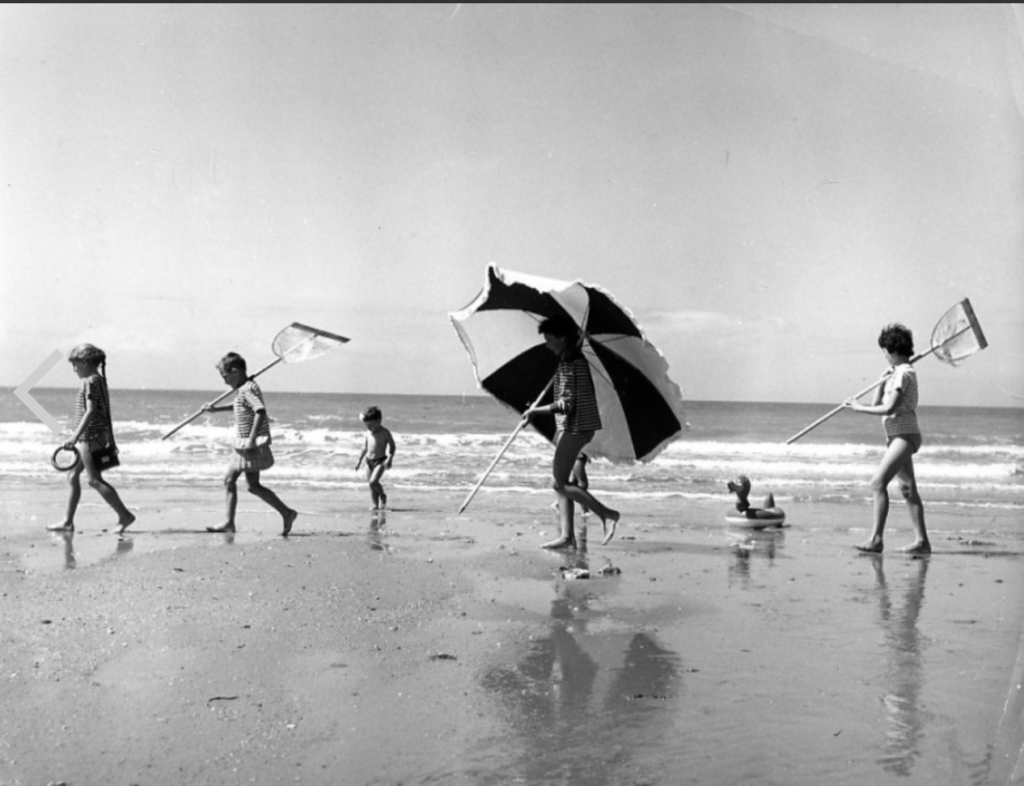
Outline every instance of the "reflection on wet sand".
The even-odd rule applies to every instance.
[[[1006,699],[1002,707],[1002,712],[994,741],[984,762],[984,780],[977,780],[988,784],[1006,784],[1006,786],[1021,786],[1024,782],[1024,626],[1022,626],[1018,641],[1018,651],[1016,660],[1012,670]]]
[[[769,566],[773,564],[777,552],[784,547],[784,529],[768,529],[739,533],[729,533],[732,539],[732,549],[736,559],[729,566],[729,579],[738,578],[745,588],[751,577],[751,562],[755,557],[767,559]]]
[[[918,631],[918,620],[924,600],[925,580],[930,560],[926,557],[901,560],[900,565],[908,568],[901,578],[905,583],[902,604],[894,605],[885,575],[883,554],[874,554],[870,556],[875,574],[879,611],[878,618],[883,630],[887,659],[885,670],[885,692],[882,699],[885,708],[887,729],[882,758],[878,761],[886,771],[902,776],[909,776],[917,759],[922,755],[925,715],[920,701],[923,685],[922,655],[928,641]]]
[[[75,530],[63,530],[50,533],[53,540],[60,539],[63,543],[64,569],[69,570],[77,569],[78,561],[74,545]],[[110,557],[116,557],[130,552],[135,544],[131,537],[122,535],[117,538],[115,551]]]
[[[370,521],[367,540],[371,550],[380,551],[390,551],[390,547],[385,542],[386,528],[386,518],[384,512],[382,511],[374,514]]]
[[[484,687],[497,694],[509,712],[509,723],[516,733],[515,763],[502,782],[611,784],[623,782],[624,770],[634,778],[646,768],[672,767],[652,752],[672,729],[672,715],[679,702],[680,658],[659,645],[654,635],[599,609],[604,596],[614,593],[618,577],[602,576],[599,565],[592,579],[557,580],[547,635],[534,640],[528,652],[515,667],[494,668],[484,676]],[[563,576],[591,570],[585,551],[564,555]]]
[[[63,539],[64,568],[69,570],[77,568],[77,559],[74,550],[74,530],[65,530],[63,531],[50,533],[53,539],[59,538]]]

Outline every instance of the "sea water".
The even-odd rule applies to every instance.
[[[867,484],[885,448],[880,418],[842,411],[789,446],[785,441],[832,408],[821,404],[691,401],[686,404],[686,429],[650,463],[616,464],[597,458],[588,469],[592,485],[603,497],[700,500],[729,498],[724,483],[741,473],[752,479],[754,504],[769,490],[781,506],[788,501],[861,504],[871,495]],[[271,422],[276,465],[266,473],[276,487],[362,489],[366,480],[353,471],[365,433],[358,414],[368,405],[377,405],[396,440],[397,452],[388,477],[391,489],[469,491],[518,425],[518,415],[487,396],[459,396],[307,393],[280,392],[266,385],[264,394]],[[919,407],[918,413],[925,443],[914,459],[919,488],[928,505],[1024,510],[1024,408]],[[116,438],[121,451],[119,482],[185,486],[220,478],[228,461],[234,437],[232,413],[204,414],[165,440],[161,437],[222,391],[113,390],[111,396]],[[54,479],[49,457],[72,430],[75,389],[33,389],[32,396],[65,427],[62,436],[55,435],[8,389],[0,389],[0,477],[23,482]],[[529,427],[518,435],[486,481],[489,493],[508,491],[549,494],[550,444]]]

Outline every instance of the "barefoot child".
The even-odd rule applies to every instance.
[[[366,473],[373,505],[372,510],[383,512],[386,508],[387,496],[381,483],[381,479],[385,471],[391,468],[395,449],[395,444],[392,433],[382,425],[382,413],[376,406],[370,406],[360,416],[367,430],[355,469],[358,471],[365,458],[366,461]]]
[[[223,380],[237,392],[232,405],[220,406],[204,405],[203,410],[209,412],[234,411],[236,426],[235,448],[224,481],[226,492],[226,520],[221,526],[206,528],[211,532],[236,532],[235,517],[238,497],[236,480],[244,473],[249,492],[261,499],[281,514],[283,522],[282,536],[288,536],[298,513],[284,504],[275,493],[260,483],[260,471],[273,467],[274,459],[270,448],[271,438],[268,418],[260,389],[255,380],[248,378],[245,359],[232,352],[224,356],[217,366]]]
[[[115,489],[102,477],[101,470],[92,456],[92,452],[114,445],[106,371],[106,355],[102,350],[85,342],[70,351],[69,360],[75,373],[84,381],[76,400],[77,427],[63,448],[70,450],[78,445],[80,459],[68,475],[69,494],[64,521],[47,527],[53,531],[73,531],[75,516],[81,495],[81,476],[84,470],[90,487],[96,489],[104,500],[118,515],[117,534],[122,534],[137,518],[126,508]]]
[[[889,509],[888,485],[895,478],[906,501],[917,539],[901,551],[913,554],[926,554],[932,551],[926,530],[923,504],[917,488],[912,456],[921,448],[922,437],[916,416],[918,400],[918,384],[915,370],[908,360],[913,354],[912,332],[901,324],[892,324],[883,328],[877,342],[890,365],[883,375],[884,382],[878,387],[872,405],[863,405],[852,399],[845,401],[844,406],[857,412],[882,416],[882,422],[887,441],[887,448],[871,482],[874,508],[874,519],[872,533],[868,541],[855,547],[862,551],[877,553],[883,552],[883,533]]]
[[[555,451],[552,463],[552,487],[558,498],[562,532],[558,538],[541,545],[543,549],[577,548],[574,524],[574,511],[576,503],[596,512],[602,523],[603,535],[602,546],[614,537],[621,513],[604,505],[586,489],[569,481],[579,455],[602,426],[590,366],[579,348],[579,331],[573,322],[556,318],[547,318],[538,325],[538,330],[544,337],[546,347],[559,358],[554,385],[553,403],[528,407],[522,416],[528,420],[539,414],[554,415],[556,424]]]

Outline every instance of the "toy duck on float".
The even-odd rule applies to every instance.
[[[773,494],[769,491],[763,500],[762,507],[752,507],[748,500],[751,489],[751,482],[744,474],[727,483],[727,489],[738,497],[735,507],[727,512],[725,518],[728,523],[745,528],[758,529],[765,529],[771,527],[782,527],[785,521],[785,512],[780,508],[776,506]]]

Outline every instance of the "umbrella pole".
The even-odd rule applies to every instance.
[[[458,514],[461,514],[468,506],[471,501],[482,486],[498,462],[510,446],[517,436],[528,423],[528,419],[524,417],[520,421],[516,428],[511,434],[499,452],[493,460],[476,485],[466,498],[458,510]],[[553,376],[534,402],[532,406],[537,406],[552,386],[555,378]]]

